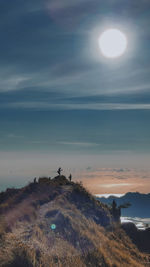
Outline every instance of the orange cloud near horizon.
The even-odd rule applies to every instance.
[[[146,170],[126,169],[119,169],[103,168],[95,171],[89,170],[85,172],[80,172],[78,180],[82,181],[84,186],[92,193],[95,194],[124,194],[128,192],[132,192],[149,193],[150,191],[150,170]]]

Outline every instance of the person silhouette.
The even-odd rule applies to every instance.
[[[57,171],[57,172],[60,177],[62,171],[64,170],[60,167],[59,167]]]
[[[72,177],[71,173],[68,178],[69,178],[69,179],[71,183]]]

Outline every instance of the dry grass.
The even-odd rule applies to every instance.
[[[81,184],[76,184],[72,183],[68,184],[60,185],[57,179],[56,183],[49,181],[49,185],[42,184],[30,185],[22,189],[15,195],[8,198],[8,202],[4,200],[2,204],[7,206],[6,212],[1,208],[1,216],[3,213],[3,219],[0,220],[0,267],[48,267],[52,266],[65,267],[96,267],[100,266],[113,267],[137,267],[148,266],[148,256],[141,254],[125,234],[119,227],[112,224],[111,217],[108,207],[98,203],[91,194],[85,190]],[[106,227],[102,227],[93,216],[99,216],[102,220],[108,218]],[[51,229],[51,224],[56,224],[56,230]]]

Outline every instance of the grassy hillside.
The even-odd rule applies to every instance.
[[[20,189],[8,189],[0,195],[0,267],[52,267],[57,266],[64,267],[109,266],[107,267],[133,266],[138,267],[143,266],[147,266],[148,260],[148,256],[141,254],[135,246],[131,242],[119,225],[114,223],[113,218],[108,207],[95,199],[81,184],[70,182],[63,176],[58,176],[52,180],[41,178],[38,183],[32,183],[25,187]]]

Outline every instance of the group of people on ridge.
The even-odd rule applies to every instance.
[[[57,172],[60,177],[63,170],[60,166],[57,171]],[[72,180],[72,175],[70,174],[68,178],[71,183]],[[47,178],[39,178],[39,180],[42,179],[48,179],[50,182],[51,178],[51,177]],[[37,178],[35,177],[33,182],[36,183],[37,183]]]

